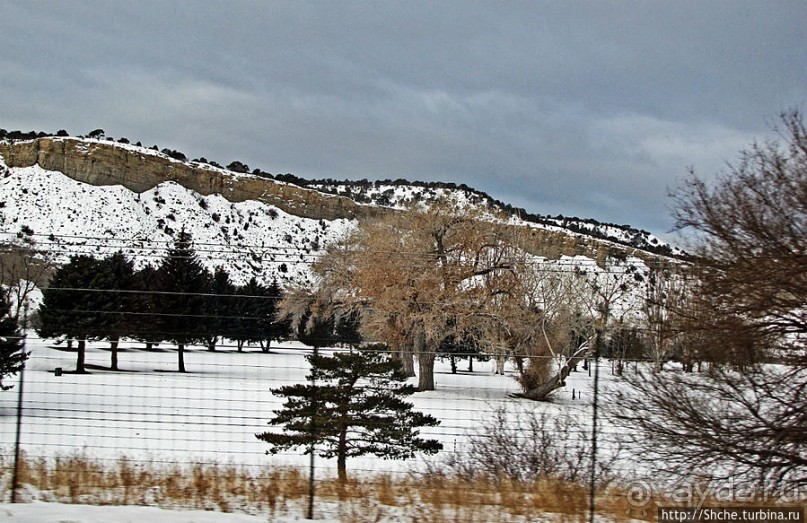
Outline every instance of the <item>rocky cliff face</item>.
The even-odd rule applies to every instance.
[[[38,164],[45,169],[60,172],[76,180],[95,185],[121,185],[135,192],[141,193],[165,181],[173,181],[202,195],[219,194],[233,202],[255,200],[275,206],[288,213],[306,218],[332,220],[341,218],[360,219],[373,216],[384,211],[374,206],[362,206],[344,197],[334,196],[255,176],[238,174],[204,164],[181,162],[151,150],[95,141],[66,138],[41,138],[32,141],[16,142],[0,142],[0,153],[9,167],[26,167]]]
[[[360,220],[375,217],[394,210],[372,205],[361,205],[345,197],[331,195],[252,175],[239,174],[205,164],[178,161],[152,150],[101,141],[51,137],[27,141],[0,142],[0,153],[9,167],[28,167],[38,163],[44,169],[60,172],[78,181],[94,185],[121,185],[137,193],[142,193],[166,181],[173,181],[202,195],[219,194],[232,202],[255,200],[274,206],[290,214],[306,218],[332,220],[343,218]],[[527,227],[528,248],[533,254],[555,260],[561,256],[585,256],[595,259],[601,267],[609,256],[633,255],[648,261],[658,257],[653,254],[585,236],[557,230]]]

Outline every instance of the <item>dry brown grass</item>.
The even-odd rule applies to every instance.
[[[235,465],[204,463],[185,465],[155,461],[137,461],[123,456],[115,460],[95,459],[81,452],[52,458],[22,458],[19,481],[25,486],[24,495],[47,501],[109,505],[146,505],[173,508],[177,507],[268,515],[293,514],[303,515],[308,495],[307,472],[291,468],[254,469]],[[350,522],[408,521],[425,523],[468,522],[521,522],[546,521],[547,516],[558,522],[582,522],[588,520],[589,491],[587,485],[547,477],[531,483],[478,478],[470,479],[434,472],[425,474],[394,475],[384,474],[350,479],[342,484],[334,479],[318,480],[316,486],[316,510]],[[598,520],[625,523],[632,520],[654,521],[656,514],[656,504],[663,504],[661,500],[652,499],[644,512],[629,504],[625,492],[615,486],[597,493]],[[9,456],[0,453],[0,485],[5,495],[10,490],[12,462]]]

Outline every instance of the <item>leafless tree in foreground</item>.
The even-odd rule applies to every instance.
[[[618,423],[625,424],[629,447],[636,449],[632,456],[645,460],[666,477],[695,477],[718,481],[728,480],[741,481],[774,489],[802,488],[807,482],[807,400],[807,368],[779,366],[773,369],[738,370],[723,366],[705,374],[627,370],[623,378],[632,386],[628,391],[617,392],[616,401],[609,404]]]
[[[807,270],[807,133],[799,114],[794,112],[783,115],[785,143],[756,144],[742,153],[741,160],[711,186],[693,175],[675,195],[677,227],[694,229],[699,235],[697,304],[688,303],[692,310],[682,312],[685,343],[698,344],[692,351],[707,355],[715,363],[707,373],[697,375],[672,372],[638,373],[625,377],[632,388],[617,394],[615,420],[636,431],[633,441],[640,453],[653,461],[655,468],[678,474],[716,479],[746,480],[770,488],[803,488],[807,483]]]

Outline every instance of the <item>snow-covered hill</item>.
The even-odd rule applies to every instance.
[[[562,231],[568,234],[587,236],[629,247],[637,248],[660,255],[681,256],[683,252],[667,244],[651,233],[625,225],[601,223],[596,220],[573,217],[535,215],[493,199],[489,195],[466,186],[449,183],[435,183],[411,182],[404,180],[387,180],[372,182],[366,180],[356,181],[340,181],[326,180],[306,181],[292,177],[286,178],[281,176],[281,179],[290,179],[306,187],[349,198],[359,203],[378,205],[402,209],[419,202],[428,202],[446,198],[460,206],[480,206],[504,212],[512,216],[513,222]]]
[[[209,270],[224,265],[236,283],[243,283],[253,276],[266,283],[276,278],[283,287],[293,282],[304,285],[311,281],[309,265],[326,247],[357,225],[353,218],[317,219],[302,217],[312,196],[320,202],[335,198],[322,193],[343,196],[339,200],[364,209],[401,208],[447,198],[459,207],[478,206],[509,214],[510,223],[547,231],[567,247],[554,255],[575,258],[582,252],[604,267],[597,245],[607,244],[605,251],[631,258],[641,249],[645,260],[656,255],[676,254],[674,250],[644,230],[576,218],[529,215],[464,185],[396,181],[306,181],[290,175],[272,175],[257,169],[249,173],[246,166],[233,161],[235,172],[202,160],[189,161],[179,152],[88,138],[51,138],[50,147],[69,141],[75,149],[73,157],[60,157],[64,164],[101,161],[128,164],[135,159],[147,168],[150,157],[169,173],[173,166],[196,169],[193,173],[217,173],[228,180],[221,190],[227,198],[201,184],[172,182],[151,172],[149,182],[133,188],[127,174],[114,177],[112,171],[129,172],[113,163],[92,169],[82,182],[61,172],[42,168],[42,153],[36,141],[2,142],[6,145],[20,144],[29,158],[23,162],[17,157],[10,168],[0,155],[0,242],[28,243],[55,256],[58,263],[66,260],[69,254],[84,253],[101,256],[121,250],[135,260],[138,267],[159,261],[179,230],[191,232],[198,253]],[[254,183],[265,183],[296,199],[290,206],[277,194],[271,202],[289,211],[261,200],[264,189]],[[232,201],[232,190],[250,185],[246,201]],[[337,204],[329,214],[339,216]],[[129,185],[108,185],[119,180]],[[96,185],[92,178],[104,176]]]
[[[172,243],[175,233],[183,228],[192,234],[197,251],[207,267],[225,266],[236,283],[243,283],[253,275],[266,282],[276,277],[281,284],[292,282],[303,284],[309,281],[308,263],[329,243],[341,236],[355,224],[347,220],[313,220],[290,215],[272,206],[255,201],[233,203],[218,195],[201,196],[173,182],[166,182],[140,195],[121,186],[95,186],[75,181],[60,173],[43,169],[37,165],[25,168],[8,168],[3,163],[0,187],[0,241],[27,242],[35,247],[53,253],[61,262],[70,254],[85,253],[101,257],[121,249],[140,265],[156,263]]]

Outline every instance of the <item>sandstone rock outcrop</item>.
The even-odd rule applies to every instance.
[[[178,161],[148,149],[120,146],[116,144],[70,138],[42,138],[20,142],[0,142],[0,153],[9,167],[26,167],[38,164],[45,169],[60,172],[73,179],[95,185],[121,185],[138,193],[148,190],[165,181],[173,181],[202,195],[219,194],[233,202],[256,200],[272,205],[288,213],[307,218],[332,220],[341,218],[360,219],[376,215],[384,211],[377,207],[360,205],[347,198],[331,195],[252,175],[234,173],[205,164]]]
[[[256,200],[276,207],[288,213],[306,218],[330,220],[343,218],[360,220],[379,216],[394,210],[372,205],[362,205],[344,197],[331,195],[266,178],[245,174],[239,174],[202,163],[178,161],[153,150],[107,142],[73,138],[49,137],[26,141],[0,141],[0,153],[9,167],[27,167],[38,164],[45,169],[60,172],[73,179],[95,185],[121,185],[138,193],[148,190],[165,181],[173,181],[202,195],[219,194],[233,202]],[[601,267],[611,255],[624,256],[628,254],[650,261],[659,258],[654,254],[578,234],[552,229],[525,227],[528,248],[533,254],[551,259],[567,256],[583,255],[594,259]]]

